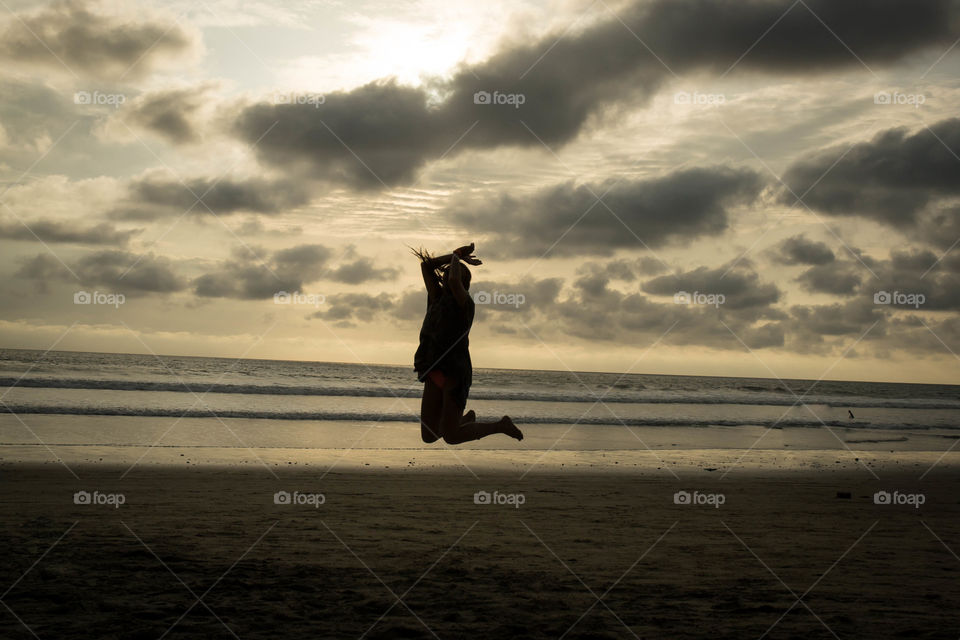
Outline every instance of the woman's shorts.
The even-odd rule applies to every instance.
[[[446,382],[446,378],[443,373],[443,372],[437,369],[432,369],[427,375],[428,378],[441,389],[445,389],[444,388]]]

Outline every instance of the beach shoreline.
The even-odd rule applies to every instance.
[[[809,427],[717,426],[630,427],[621,425],[520,424],[526,436],[522,442],[500,435],[454,447],[442,443],[422,444],[417,423],[251,420],[228,418],[172,418],[0,414],[0,465],[63,461],[67,465],[111,463],[129,468],[140,465],[223,465],[352,469],[356,470],[409,468],[434,470],[488,468],[503,472],[570,469],[642,472],[697,470],[705,468],[763,470],[870,468],[870,464],[923,471],[960,460],[960,439],[955,430],[929,430]]]

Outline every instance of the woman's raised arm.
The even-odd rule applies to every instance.
[[[424,249],[410,249],[420,259],[420,263],[423,280],[428,293],[428,298],[432,299],[440,294],[440,285],[436,270],[441,266],[449,263],[452,257],[452,253],[443,256],[433,257]]]

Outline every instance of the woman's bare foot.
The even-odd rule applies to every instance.
[[[500,421],[501,425],[504,429],[503,433],[518,440],[518,441],[523,439],[523,434],[509,416],[503,416]]]
[[[468,410],[462,417],[460,423],[463,424],[467,424],[471,423],[476,422],[476,414],[474,410]]]

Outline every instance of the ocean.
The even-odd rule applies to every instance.
[[[323,362],[285,361],[4,349],[0,351],[0,411],[19,414],[243,419],[371,423],[417,423],[422,386],[411,367]],[[552,424],[665,427],[678,426],[842,427],[850,429],[960,430],[960,386],[948,385],[829,381],[495,369],[475,369],[469,404],[482,419],[510,415],[518,425]]]

